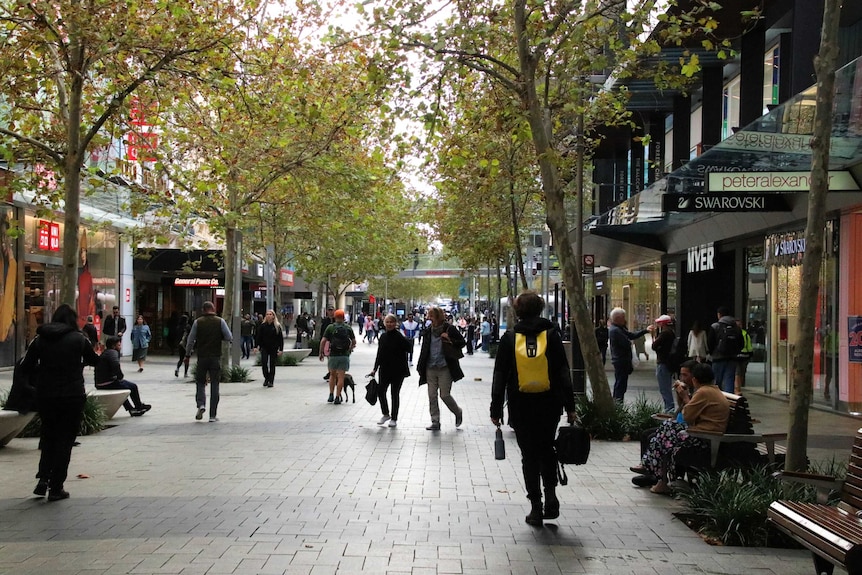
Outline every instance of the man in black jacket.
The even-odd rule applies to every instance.
[[[126,389],[130,391],[131,402],[127,398],[123,405],[131,417],[140,416],[151,409],[151,405],[142,403],[137,385],[124,379],[124,374],[122,370],[120,360],[121,338],[111,335],[106,341],[106,348],[101,355],[94,371],[95,386],[99,389]]]

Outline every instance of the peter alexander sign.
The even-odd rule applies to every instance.
[[[808,192],[811,187],[811,172],[747,172],[717,173],[713,172],[708,174],[707,189],[710,193],[731,192],[745,193],[750,192]],[[828,191],[860,191],[859,185],[848,171],[831,171],[828,175]]]

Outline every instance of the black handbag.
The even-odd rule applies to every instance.
[[[587,462],[590,450],[590,437],[588,431],[582,427],[571,424],[559,428],[557,437],[554,444],[558,462],[558,479],[561,485],[567,485],[568,479],[564,469],[564,464],[582,465]]]
[[[365,400],[371,405],[376,405],[378,397],[377,388],[377,382],[375,378],[371,378],[366,386]]]

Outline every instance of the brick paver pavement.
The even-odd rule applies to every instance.
[[[527,510],[514,435],[507,432],[507,460],[493,458],[494,429],[488,415],[492,361],[482,353],[462,360],[466,376],[452,391],[464,411],[464,427],[456,431],[453,416],[444,408],[442,432],[428,432],[427,394],[415,374],[405,382],[398,428],[377,427],[380,410],[363,401],[364,374],[370,371],[376,347],[361,342],[351,361],[359,398],[344,405],[328,404],[323,364],[310,357],[294,368],[279,368],[274,388],[263,388],[259,369],[249,362],[255,382],[223,385],[218,423],[195,422],[194,384],[174,377],[172,360],[152,356],[140,375],[127,357],[123,365],[153,410],[141,418],[130,418],[121,411],[105,432],[83,438],[74,451],[67,486],[72,499],[51,503],[31,496],[38,456],[36,439],[16,439],[0,452],[0,574],[293,574],[406,573],[414,574],[716,574],[809,575],[811,558],[802,551],[709,546],[672,516],[680,503],[631,486],[628,466],[637,461],[637,443],[594,441],[588,465],[569,469],[570,485],[559,488],[562,516],[542,528],[529,527],[523,520]],[[831,415],[825,427],[842,430],[838,454],[857,421]],[[647,363],[632,380],[657,398]],[[776,419],[781,413],[781,401],[758,400],[775,406]],[[3,373],[0,385],[8,385],[11,374]]]

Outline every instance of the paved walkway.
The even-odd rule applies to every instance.
[[[0,574],[326,574],[330,573],[493,574],[715,574],[810,575],[811,559],[802,551],[713,547],[707,544],[672,516],[680,503],[631,486],[628,466],[637,461],[637,443],[594,441],[589,464],[570,470],[570,485],[559,489],[562,517],[540,529],[523,523],[527,509],[514,435],[507,434],[508,459],[493,460],[493,429],[488,415],[491,360],[482,354],[463,359],[466,378],[454,386],[453,395],[464,409],[465,423],[459,431],[444,406],[441,432],[428,432],[427,397],[415,374],[405,382],[398,428],[378,427],[379,408],[365,404],[360,383],[356,401],[338,406],[326,403],[325,368],[313,357],[292,368],[279,368],[274,389],[263,388],[258,368],[252,367],[255,382],[223,385],[218,423],[195,422],[194,384],[174,377],[171,359],[152,357],[141,375],[127,358],[124,366],[154,410],[139,419],[119,413],[108,430],[84,438],[74,451],[67,488],[73,498],[51,504],[31,496],[38,456],[36,439],[15,439],[0,452]],[[814,411],[811,424],[818,454],[846,457],[858,420]],[[767,431],[786,428],[785,403],[751,394],[752,410]],[[351,362],[359,383],[370,369],[376,347],[361,343]],[[641,388],[658,398],[648,362],[644,363],[632,379],[632,395]],[[0,387],[7,385],[11,374],[2,373]]]

